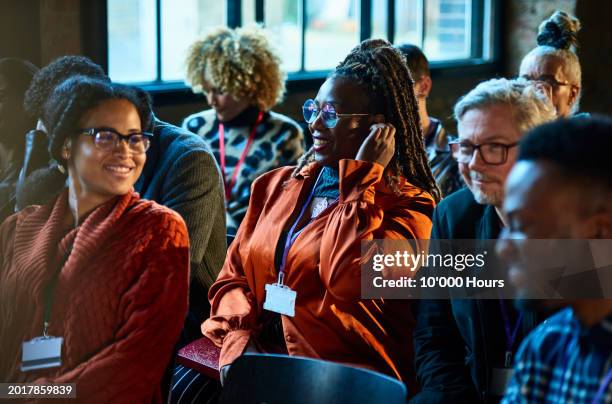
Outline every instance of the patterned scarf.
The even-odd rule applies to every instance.
[[[320,179],[316,185],[314,192],[314,197],[323,197],[333,199],[337,199],[339,196],[339,171],[329,167],[323,167]]]

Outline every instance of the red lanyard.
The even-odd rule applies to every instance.
[[[235,184],[239,170],[246,158],[249,149],[255,137],[257,128],[262,121],[264,113],[260,111],[251,131],[245,147],[235,167],[229,183],[227,182],[225,168],[226,167],[225,156],[224,124],[219,123],[219,149],[221,170],[225,191],[226,203],[229,202],[231,192]]]

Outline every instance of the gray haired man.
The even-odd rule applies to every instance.
[[[516,160],[518,142],[527,131],[540,124],[555,119],[554,107],[545,95],[525,80],[493,79],[480,84],[459,100],[455,107],[459,138],[451,147],[467,187],[449,196],[438,205],[434,213],[431,239],[495,239],[505,225],[500,212],[504,197],[504,182]],[[500,300],[478,300],[448,299],[421,301],[418,308],[417,325],[414,333],[416,370],[422,390],[411,402],[418,403],[473,403],[498,401],[503,392],[512,362],[512,356],[521,339],[537,322],[535,317],[525,318],[515,311],[511,302]]]

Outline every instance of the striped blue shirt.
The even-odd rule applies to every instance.
[[[598,403],[612,403],[612,383],[610,383],[610,373],[612,369],[612,315],[593,327],[587,328],[579,322],[572,309],[564,309],[547,320],[526,337],[517,353],[513,376],[501,403],[555,403],[592,404],[596,398]]]

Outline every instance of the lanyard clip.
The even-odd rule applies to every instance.
[[[512,367],[512,352],[510,351],[506,351],[505,356],[505,367],[508,368]]]
[[[43,336],[44,338],[48,338],[49,337],[48,332],[48,328],[49,324],[46,320],[43,325]]]
[[[279,286],[283,286],[284,282],[284,271],[280,271],[278,277],[278,282],[277,282]]]

